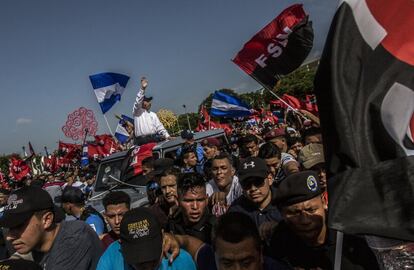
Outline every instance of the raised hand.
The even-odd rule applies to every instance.
[[[147,81],[146,77],[142,77],[141,80],[141,89],[145,90],[148,85],[148,79]]]

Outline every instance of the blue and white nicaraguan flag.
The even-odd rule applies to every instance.
[[[127,122],[131,123],[132,125],[134,124],[134,120],[131,118],[125,115],[121,115],[121,119],[119,121],[115,132],[115,136],[119,142],[123,144],[124,143],[129,139],[129,135],[126,129]]]
[[[232,118],[248,116],[251,115],[250,107],[245,102],[238,98],[222,92],[216,91],[213,96],[211,109],[210,114],[211,116],[222,117],[228,117]]]
[[[82,148],[81,165],[82,168],[87,166],[89,165],[88,148],[88,144],[86,141]]]
[[[120,100],[129,79],[130,77],[122,74],[114,73],[98,73],[100,74],[90,75],[89,77],[92,85],[99,104],[104,115],[116,102]]]

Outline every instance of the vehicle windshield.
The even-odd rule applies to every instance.
[[[114,160],[106,163],[101,164],[102,169],[101,167],[97,176],[97,181],[95,187],[95,191],[103,191],[107,190],[115,185],[116,185],[120,184],[118,182],[111,177],[113,177],[117,179],[120,179],[121,175],[121,169],[122,159],[118,160]]]

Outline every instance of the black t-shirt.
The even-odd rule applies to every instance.
[[[205,213],[198,223],[190,225],[185,225],[183,214],[179,209],[176,214],[171,218],[169,219],[168,224],[168,231],[176,234],[189,235],[195,237],[200,240],[206,243],[211,243],[211,235],[212,229],[216,222],[216,217],[208,212]]]
[[[279,260],[285,261],[293,267],[301,269],[333,269],[335,254],[335,248],[336,232],[332,230],[328,230],[327,238],[324,244],[320,246],[314,247],[309,246],[293,233],[283,220],[277,227],[273,235],[270,243],[270,247],[266,252],[267,255]],[[349,235],[344,235],[343,244],[342,260],[341,269],[343,270],[350,269],[354,270],[363,269],[368,269],[372,270],[379,269],[376,259],[374,255],[367,245],[364,239]]]

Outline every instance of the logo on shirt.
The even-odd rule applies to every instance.
[[[316,180],[314,176],[308,176],[307,181],[307,186],[309,190],[313,192],[317,190],[318,185]]]
[[[146,236],[148,236],[150,232],[150,224],[148,220],[146,219],[139,221],[134,223],[128,224],[128,232],[132,239],[137,239]]]
[[[18,199],[18,196],[15,194],[11,194],[13,195],[10,195],[7,202],[7,206],[5,206],[5,210],[12,210],[17,208],[19,204],[21,204],[23,203],[23,199]]]

